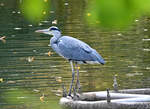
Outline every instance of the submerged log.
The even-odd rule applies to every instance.
[[[146,95],[146,94],[150,94],[150,88],[145,88],[147,89],[133,89],[119,90],[116,94],[115,92],[117,91],[109,91],[111,92],[106,91],[94,92],[89,92],[81,94],[78,95],[78,99],[74,100],[73,98],[69,97],[65,97],[61,98],[60,103],[62,106],[69,107],[73,109],[150,109],[150,95]],[[112,100],[108,100],[108,93],[111,99]]]
[[[140,89],[128,89],[120,90],[117,92],[122,93],[135,94],[146,94],[150,95],[150,88],[142,88]],[[114,92],[116,91],[111,91]]]
[[[90,92],[84,93],[80,95],[78,95],[80,100],[84,101],[82,100],[86,101],[84,100],[89,101],[93,101],[102,100],[106,100],[107,96],[107,92],[105,91],[102,91],[98,92]],[[121,93],[113,93],[113,91],[110,91],[111,100],[112,99],[118,99],[133,98],[137,98],[141,97],[141,98],[145,97],[149,97],[150,99],[150,95],[139,94],[135,94]]]
[[[131,102],[133,103],[128,102],[119,102],[119,100],[117,100],[113,100],[109,103],[108,104],[106,100],[102,101],[91,101],[93,102],[89,101],[74,101],[71,99],[65,98],[61,98],[60,103],[63,107],[68,107],[72,109],[149,109],[150,107],[150,102]],[[122,101],[122,99],[120,99],[120,101]]]

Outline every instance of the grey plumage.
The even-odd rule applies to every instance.
[[[85,63],[85,62],[90,63],[90,61],[94,63],[99,63],[103,64],[105,63],[103,58],[97,53],[95,49],[91,48],[90,46],[83,42],[79,40],[72,37],[67,36],[63,36],[63,37],[58,38],[56,42],[54,41],[53,40],[54,37],[52,37],[50,43],[52,48],[60,55],[69,60],[72,60],[77,62],[81,62],[81,61]]]
[[[74,78],[74,71],[73,64],[72,62],[79,63],[94,63],[105,64],[105,62],[101,55],[94,49],[89,46],[89,45],[82,41],[72,37],[68,36],[62,36],[60,31],[57,27],[53,26],[47,29],[39,30],[35,31],[37,32],[43,33],[47,34],[52,35],[54,36],[50,39],[50,44],[53,49],[57,53],[61,56],[70,61],[71,61],[71,64],[70,62],[72,69],[72,82],[70,87],[71,87],[69,91],[69,95],[71,95],[71,91]],[[79,83],[79,80],[78,81]]]

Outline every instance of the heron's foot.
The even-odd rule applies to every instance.
[[[77,92],[76,87],[74,87],[73,94],[73,100],[79,100],[79,94]]]
[[[82,93],[81,88],[82,87],[79,87],[77,92],[80,94]]]
[[[71,89],[73,88],[70,88],[69,91],[68,96],[72,97],[72,90]]]
[[[77,92],[77,94],[73,96],[73,100],[75,101],[80,100],[79,94]]]
[[[68,96],[71,96],[71,92],[69,90]]]

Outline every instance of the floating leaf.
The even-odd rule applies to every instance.
[[[53,20],[52,23],[53,24],[57,24],[57,20]]]
[[[4,43],[6,43],[6,39],[5,41],[6,36],[2,36],[1,38],[0,36],[0,40]]]
[[[56,81],[61,83],[62,81],[62,77],[56,77]]]
[[[48,53],[44,53],[49,56],[50,56],[54,53],[50,51]]]
[[[33,57],[28,57],[27,60],[29,62],[33,62],[35,58]]]
[[[0,78],[0,82],[3,82],[3,78]]]
[[[40,98],[40,101],[43,102],[44,102],[44,96],[45,98],[44,94],[43,92],[43,94]]]

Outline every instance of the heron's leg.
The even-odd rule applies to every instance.
[[[69,94],[67,95],[71,96],[71,93],[74,80],[75,74],[73,65],[73,61],[71,60],[70,59],[70,63],[72,70],[72,80],[70,85]]]
[[[76,61],[75,66],[77,70],[77,81],[76,83],[78,90],[79,93],[81,90],[79,78],[79,68],[77,63]]]

